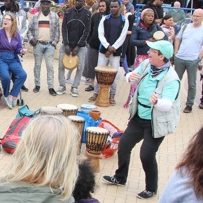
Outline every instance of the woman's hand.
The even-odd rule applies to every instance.
[[[156,105],[157,102],[159,97],[159,94],[158,94],[154,92],[151,96],[150,98],[150,102],[152,105]]]
[[[129,75],[129,79],[130,83],[132,81],[139,81],[141,79],[141,75],[137,73],[133,72]]]
[[[26,48],[22,48],[20,52],[20,55],[22,55],[26,54],[27,50]]]

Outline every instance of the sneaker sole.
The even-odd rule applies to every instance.
[[[142,196],[137,195],[135,196],[139,199],[145,199],[141,197]]]
[[[123,186],[124,188],[125,184],[113,183],[103,178],[102,177],[102,182],[105,183],[109,184],[110,185],[114,185]]]
[[[10,109],[12,109],[13,108],[11,103],[10,105],[5,99],[1,97],[2,102]]]
[[[192,111],[193,110],[189,111],[183,111],[183,113],[191,113]]]
[[[139,199],[149,199],[154,197],[155,195],[156,194],[152,195],[151,197],[145,198],[142,197],[138,195],[135,196]]]
[[[79,95],[78,94],[70,93],[72,97],[78,97]]]
[[[141,196],[140,197],[138,193],[136,196],[137,198],[142,199],[149,199],[155,196],[156,194],[155,192],[151,197],[145,198]]]
[[[57,95],[61,95],[66,94],[66,92],[57,92]]]

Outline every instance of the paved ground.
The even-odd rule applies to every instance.
[[[193,111],[191,114],[181,114],[181,120],[176,133],[165,138],[157,154],[157,158],[159,167],[159,188],[157,196],[149,200],[140,200],[136,198],[136,194],[144,189],[144,175],[139,158],[139,152],[140,144],[135,147],[132,153],[131,160],[130,170],[127,184],[125,187],[109,186],[106,185],[101,182],[101,177],[106,174],[113,174],[117,166],[117,155],[116,155],[109,159],[101,160],[101,171],[96,176],[97,184],[94,196],[99,199],[103,203],[136,203],[143,202],[153,203],[157,202],[159,196],[163,189],[177,162],[180,158],[183,151],[187,145],[189,140],[194,133],[199,129],[203,122],[203,110],[198,109],[198,106],[200,94],[200,84],[198,79],[198,92]],[[41,89],[39,93],[35,94],[32,91],[34,86],[33,77],[33,59],[31,54],[24,57],[23,64],[28,73],[28,78],[25,85],[29,88],[29,93],[23,93],[23,98],[30,108],[34,110],[42,106],[55,106],[60,103],[76,104],[79,108],[81,104],[88,103],[88,98],[93,93],[88,93],[84,91],[85,85],[83,81],[79,89],[80,95],[78,98],[72,98],[69,92],[71,86],[67,84],[67,94],[60,96],[53,97],[48,94],[46,79],[46,72],[45,65],[42,66],[41,85]],[[105,108],[97,107],[102,113],[101,117],[109,120],[118,126],[122,129],[126,128],[128,117],[128,110],[123,108],[123,105],[127,97],[129,86],[125,81],[123,74],[123,70],[120,70],[121,79],[118,86],[118,93],[116,98],[117,104],[116,106]],[[6,108],[0,103],[0,136],[2,136],[9,124],[15,116],[17,112],[17,108],[10,110]],[[186,92],[186,76],[184,79],[181,92],[182,98],[182,106],[184,107]],[[0,152],[0,167],[3,167],[4,162],[9,161],[10,156]],[[57,73],[58,67],[57,60],[54,61],[55,75],[55,87],[58,87]],[[83,152],[84,154],[84,145],[83,147]]]

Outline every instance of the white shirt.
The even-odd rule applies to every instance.
[[[199,27],[194,27],[192,23],[188,24],[185,30],[181,29],[177,36],[177,38],[181,40],[181,43],[178,51],[176,55],[176,57],[177,57],[184,60],[196,60],[198,57],[201,49],[203,45],[203,25],[202,25]]]

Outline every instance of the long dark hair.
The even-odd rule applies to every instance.
[[[110,12],[110,1],[108,0],[102,0],[99,2],[105,2],[106,4],[106,10],[105,15],[108,15]]]
[[[182,159],[178,165],[177,165],[176,169],[180,169],[180,171],[182,167],[186,167],[188,173],[191,178],[191,184],[193,185],[195,193],[197,197],[203,197],[203,126],[192,138],[189,145],[186,150]]]
[[[19,11],[19,7],[18,3],[14,0],[10,0],[10,3],[7,5],[5,5],[5,11],[9,11],[15,13]]]
[[[169,14],[167,14],[163,17],[161,25],[162,24],[164,24],[164,20],[167,20],[173,17]]]

